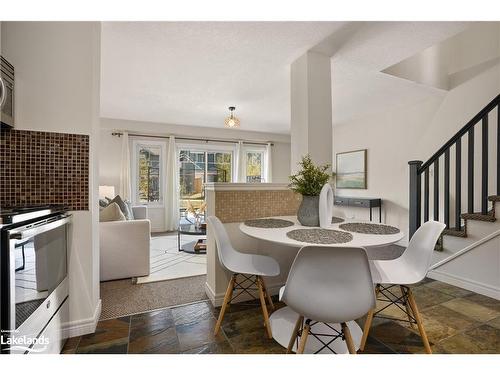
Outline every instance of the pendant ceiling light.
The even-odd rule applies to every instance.
[[[240,125],[240,120],[236,117],[234,115],[235,108],[236,107],[233,106],[229,107],[230,114],[229,117],[226,118],[224,122],[226,128],[238,128]]]

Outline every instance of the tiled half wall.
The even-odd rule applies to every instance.
[[[89,137],[85,135],[70,134],[17,130],[0,130],[0,207],[57,204],[65,205],[71,210],[88,210],[89,204]]]
[[[215,208],[215,214],[223,223],[236,222],[240,222],[251,219],[273,216],[277,216],[296,215],[301,201],[301,196],[288,190],[248,190],[244,191],[216,191]]]

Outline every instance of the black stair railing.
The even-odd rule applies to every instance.
[[[462,151],[462,138],[467,138],[467,152],[465,156],[467,160],[467,213],[474,213],[474,205],[475,193],[474,189],[475,173],[474,167],[475,161],[475,132],[481,135],[481,161],[480,176],[481,180],[480,199],[480,213],[484,215],[488,214],[489,151],[491,146],[490,142],[496,142],[496,195],[500,195],[500,95],[498,95],[449,140],[425,163],[417,160],[409,162],[409,234],[410,238],[420,226],[422,222],[422,205],[423,207],[423,222],[428,221],[432,212],[432,220],[440,221],[440,196],[444,197],[442,218],[448,229],[451,229],[450,216],[450,207],[454,207],[454,229],[460,231],[462,227],[462,162],[463,158]],[[496,139],[489,140],[489,117],[492,111],[496,111],[497,124]],[[455,183],[454,196],[450,197],[450,172],[454,170]],[[432,171],[433,177],[433,192],[432,211],[430,209],[430,175]],[[439,167],[441,157],[443,161],[443,180],[441,184]],[[454,169],[451,165],[450,155],[452,155],[453,149],[455,154]],[[422,174],[424,175],[422,188]]]

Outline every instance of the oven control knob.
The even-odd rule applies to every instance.
[[[46,305],[47,310],[49,307],[50,309],[51,301],[50,300],[49,300]]]

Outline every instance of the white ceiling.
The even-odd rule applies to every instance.
[[[446,92],[431,86],[420,84],[388,74],[381,72],[385,69],[457,34],[470,27],[473,23],[461,22],[370,22],[364,24],[351,35],[346,37],[341,47],[336,50],[332,60],[332,76],[333,122],[335,126],[356,118],[360,118],[384,112],[393,108],[402,107],[422,101],[431,97],[443,97]]]
[[[248,130],[284,133],[289,132],[289,64],[311,47],[340,27],[343,23],[333,22],[104,22],[102,28],[101,117],[113,118],[197,126],[222,127],[230,105],[236,106],[236,114],[241,120],[241,129]]]
[[[332,55],[333,124],[341,123],[350,119],[418,101],[430,95],[442,95],[441,91],[386,74],[380,71],[466,29],[467,23],[433,22],[368,22],[358,23],[336,22],[182,22],[104,22],[102,32],[101,117],[197,126],[222,127],[230,105],[236,105],[236,114],[241,120],[241,129],[278,133],[288,133],[290,129],[289,66],[294,60],[308,50],[313,49]]]

